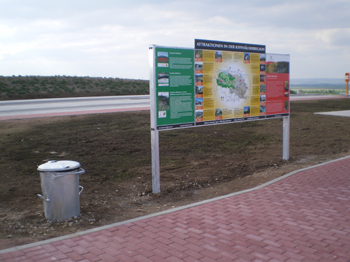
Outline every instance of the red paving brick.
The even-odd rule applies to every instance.
[[[350,261],[350,157],[301,171],[265,187],[165,214],[128,223],[66,239],[35,245],[28,248],[21,247],[0,251],[0,261],[164,261],[306,261]]]

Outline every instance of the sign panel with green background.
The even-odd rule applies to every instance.
[[[156,70],[156,89],[157,111],[157,126],[159,130],[173,128],[194,126],[194,49],[188,49],[155,47],[155,51],[156,61],[155,66]]]

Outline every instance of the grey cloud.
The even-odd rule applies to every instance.
[[[350,1],[328,0],[313,1],[303,0],[286,1],[268,0],[270,1],[252,0],[239,1],[235,0],[214,1],[210,0],[175,0],[171,1],[151,0],[147,1],[93,0],[65,0],[55,1],[33,0],[20,0],[2,1],[0,12],[0,29],[5,27],[6,33],[0,32],[0,70],[14,75],[20,66],[22,70],[33,68],[39,71],[40,67],[31,67],[30,62],[38,60],[47,63],[45,73],[50,67],[53,74],[77,74],[85,71],[84,75],[97,74],[107,76],[114,71],[103,67],[107,64],[118,68],[119,77],[137,72],[143,76],[134,76],[147,79],[148,69],[147,48],[149,44],[172,46],[192,47],[194,38],[214,39],[224,41],[228,41],[266,44],[268,52],[280,52],[293,54],[292,58],[301,63],[293,72],[302,73],[305,58],[315,62],[314,56],[320,57],[331,48],[340,47],[339,58],[344,57],[342,53],[349,49],[349,40],[350,20],[346,10],[350,10]],[[135,54],[135,59],[126,61],[125,54]],[[335,69],[342,63],[338,59]],[[136,70],[127,70],[130,66]],[[317,72],[323,72],[320,67]]]

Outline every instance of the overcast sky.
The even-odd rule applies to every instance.
[[[52,75],[114,77],[140,79],[149,79],[148,47],[152,44],[163,46],[194,47],[194,39],[204,39],[266,45],[267,53],[291,54],[291,78],[344,78],[344,73],[350,71],[350,0],[269,0],[265,1],[257,0],[216,0],[183,1],[159,0],[122,1],[113,0],[0,0],[0,75],[6,76],[17,75]]]

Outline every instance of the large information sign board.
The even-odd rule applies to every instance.
[[[151,94],[151,98],[156,100],[156,128],[162,130],[177,128],[184,128],[197,126],[256,120],[289,115],[289,55],[266,54],[264,45],[257,45],[195,39],[195,49],[163,47],[153,46],[153,67],[154,90]]]
[[[183,48],[150,46],[150,87],[151,109],[151,136],[152,158],[152,183],[153,193],[160,193],[159,135],[159,131],[169,129],[194,127],[198,126],[257,120],[279,117],[283,117],[283,159],[289,160],[289,55],[266,54],[265,45],[257,45],[205,40],[195,40],[195,49]]]

